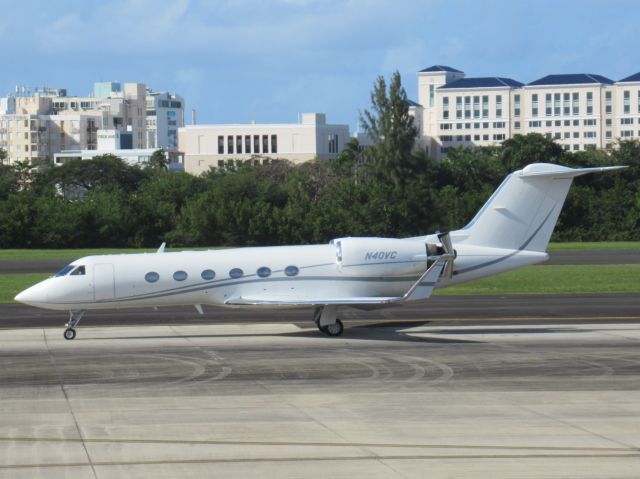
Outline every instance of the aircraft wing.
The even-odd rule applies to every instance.
[[[340,298],[322,297],[306,297],[287,295],[278,296],[274,295],[240,296],[229,299],[224,303],[228,305],[249,306],[271,305],[276,306],[312,306],[335,305],[382,305],[429,298],[445,266],[446,257],[433,263],[403,296],[391,297],[344,297]]]

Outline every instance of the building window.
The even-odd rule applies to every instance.
[[[624,114],[630,114],[630,91],[626,89],[623,93],[623,110]]]
[[[552,116],[552,94],[546,94],[545,97],[545,112],[546,116]]]
[[[622,131],[621,132],[621,137],[632,137],[633,135],[633,131],[631,130],[624,130]]]
[[[591,92],[587,92],[587,115],[592,115],[593,113],[593,93]]]
[[[473,99],[473,118],[479,118],[480,116],[480,97],[478,96],[474,96]]]
[[[532,117],[537,117],[538,115],[538,94],[532,94],[532,109],[531,111]]]
[[[480,139],[480,135],[474,135],[474,141],[479,141]]]
[[[466,119],[471,118],[471,96],[465,96],[464,99],[464,106],[465,104],[464,113],[464,118]]]
[[[585,119],[583,122],[584,126],[595,126],[597,122],[596,119]]]
[[[489,136],[488,134],[484,134],[483,137],[483,141],[487,141],[489,140]]]
[[[224,154],[224,136],[218,136],[218,154]]]
[[[637,110],[639,114],[640,112],[640,90],[638,90],[637,95]]]
[[[277,154],[277,135],[271,135],[271,153]],[[337,153],[337,135],[333,135],[335,136],[334,141],[334,145],[335,153]]]
[[[574,144],[573,146],[573,150],[576,151],[578,151],[580,149],[580,145],[578,144]]]
[[[612,92],[610,91],[606,91],[605,94],[605,113],[607,114],[611,114],[612,112]]]
[[[620,121],[621,124],[624,125],[628,125],[633,124],[633,118],[621,118]]]
[[[253,138],[253,153],[256,154],[260,153],[260,146],[259,135],[254,135]]]
[[[612,137],[612,132],[609,130],[608,129],[605,133],[605,138],[607,139],[611,139]]]
[[[515,123],[514,121],[514,129],[519,129],[521,128],[521,124],[520,121],[516,121]]]
[[[227,139],[227,153],[229,154],[233,154],[234,152],[234,137],[232,136],[228,136]]]
[[[482,95],[482,118],[488,118],[489,114],[489,97],[488,95],[484,95],[483,97]]]
[[[245,153],[247,154],[251,153],[251,136],[249,135],[245,135],[244,140],[245,138]]]
[[[462,97],[458,96],[456,98],[456,119],[461,119],[462,117]]]
[[[578,92],[574,92],[573,94],[572,92],[572,114],[575,115],[579,115],[579,94]]]
[[[188,276],[186,272],[184,271],[176,271],[173,275],[174,280],[177,281],[182,281],[186,280]]]
[[[579,138],[580,135],[578,131],[574,131],[576,132],[573,132],[573,138]]]
[[[568,116],[572,113],[571,112],[570,101],[571,97],[570,93],[564,93],[563,96],[563,115]]]
[[[529,127],[532,128],[537,128],[541,127],[541,121],[529,121]]]
[[[236,136],[236,151],[238,154],[242,154],[242,136]]]
[[[449,119],[449,97],[445,96],[444,98],[443,96],[443,119]]]
[[[554,111],[554,116],[560,116],[561,108],[560,104],[561,100],[561,96],[560,93],[554,93],[554,108],[553,113]]]
[[[209,280],[213,280],[215,277],[215,273],[214,271],[210,269],[205,269],[207,270],[203,270],[201,274],[202,279],[209,281]]]
[[[150,283],[154,283],[158,281],[160,277],[158,273],[156,272],[150,272],[145,275],[145,280]]]
[[[496,118],[501,118],[502,116],[502,95],[496,95]]]
[[[514,96],[514,116],[516,117],[520,117],[520,96],[521,95],[517,94],[515,95]]]
[[[435,92],[435,85],[429,85],[429,106],[432,107],[434,106]]]
[[[570,132],[567,131],[566,133],[565,131],[563,135],[564,139],[569,139],[571,136]]]
[[[268,139],[268,135],[263,135],[262,138],[262,152],[264,153],[268,153],[269,151]]]
[[[494,134],[493,136],[493,140],[496,141],[503,141],[505,139],[505,135],[503,134]]]

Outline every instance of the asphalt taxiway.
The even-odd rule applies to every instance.
[[[3,329],[0,338],[0,478],[190,478],[194,477],[471,478],[637,478],[640,470],[640,320],[550,321],[540,324],[434,321],[426,325],[387,323],[349,327],[342,338],[324,338],[317,330],[288,323],[86,327],[74,341],[64,341],[59,328]]]

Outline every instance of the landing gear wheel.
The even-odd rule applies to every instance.
[[[71,328],[69,328],[64,331],[64,338],[67,340],[72,340],[76,337],[76,333],[75,329]]]
[[[344,329],[343,324],[340,319],[337,319],[336,322],[320,328],[321,331],[328,336],[335,337],[339,336],[343,333]]]

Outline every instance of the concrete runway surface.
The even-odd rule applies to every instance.
[[[640,320],[552,320],[526,324],[509,321],[433,321],[428,324],[382,323],[349,327],[342,338],[326,338],[313,329],[285,322],[92,327],[80,328],[77,340],[64,341],[60,328],[3,329],[0,337],[0,478],[190,478],[194,477],[469,478],[638,478],[640,474]]]
[[[633,249],[629,250],[562,251],[552,252],[548,261],[540,264],[547,265],[566,265],[589,264],[640,264],[640,249]],[[0,274],[38,273],[43,272],[47,272],[54,273],[77,258],[70,258],[61,260],[51,259],[29,260],[0,260]]]

